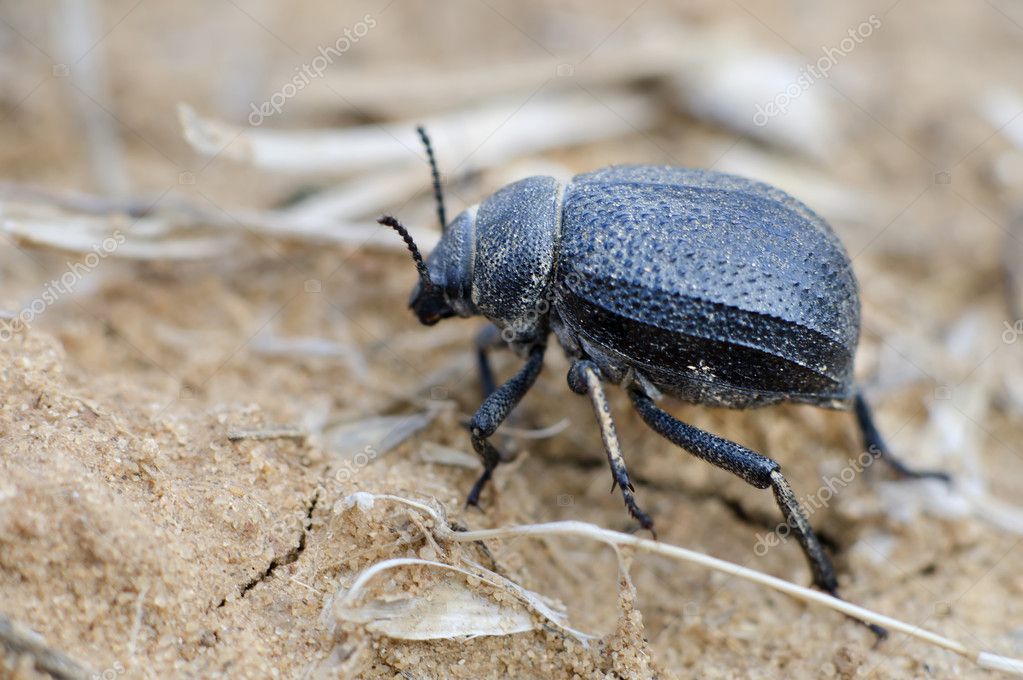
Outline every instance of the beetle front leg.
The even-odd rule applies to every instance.
[[[887,463],[899,477],[912,479],[927,478],[939,479],[947,483],[952,482],[949,474],[941,471],[915,470],[907,466],[898,458],[892,454],[874,422],[872,412],[861,391],[857,390],[854,402],[854,410],[858,425],[862,435],[864,446],[869,453]]]
[[[487,440],[494,432],[533,385],[543,365],[545,346],[537,345],[530,350],[526,363],[518,373],[505,383],[496,389],[486,398],[473,417],[470,425],[472,446],[483,460],[484,470],[472,488],[467,499],[467,505],[478,505],[480,493],[491,477],[494,470],[501,461],[501,456],[498,450]]]
[[[595,363],[589,360],[580,360],[573,363],[568,374],[568,382],[571,389],[578,394],[589,395],[601,432],[604,445],[613,478],[612,492],[615,486],[621,489],[625,504],[631,516],[637,520],[643,528],[650,531],[656,539],[652,519],[637,504],[634,497],[634,488],[630,480],[623,456],[615,425],[611,416],[610,409],[601,381],[599,369]]]

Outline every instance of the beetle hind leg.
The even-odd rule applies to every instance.
[[[815,586],[826,592],[836,594],[837,581],[830,559],[813,531],[804,511],[781,472],[777,462],[738,444],[716,436],[682,422],[656,406],[648,396],[634,388],[628,392],[636,409],[647,425],[673,443],[690,453],[738,476],[751,485],[760,489],[772,488],[777,503],[788,525],[797,538],[810,565]]]
[[[949,474],[941,471],[923,470],[916,470],[907,466],[897,457],[892,454],[875,424],[871,408],[865,399],[861,391],[857,390],[854,401],[854,410],[857,422],[862,435],[864,448],[876,458],[883,460],[899,477],[910,479],[930,478],[942,480],[947,483],[952,482]]]
[[[638,505],[635,499],[633,486],[630,480],[609,406],[601,381],[599,370],[593,362],[588,360],[580,360],[573,363],[568,374],[569,387],[576,393],[589,396],[599,425],[613,480],[612,492],[616,486],[621,489],[625,504],[631,516],[639,522],[642,528],[648,530],[656,537],[653,526],[653,520]]]
[[[629,389],[634,406],[644,421],[655,431],[690,453],[738,476],[751,485],[762,489],[771,487],[776,501],[790,530],[796,537],[809,563],[815,586],[836,598],[838,585],[831,561],[813,530],[805,512],[782,473],[777,462],[738,444],[711,434],[680,421],[655,405],[651,398],[637,388]],[[881,640],[888,635],[883,627],[853,619],[869,628]]]
[[[525,364],[516,375],[489,394],[476,412],[470,423],[471,439],[474,449],[482,458],[484,470],[473,486],[467,499],[467,505],[478,505],[480,495],[487,482],[491,479],[494,469],[503,461],[500,453],[488,440],[533,385],[543,365],[545,346],[537,345],[531,351]]]

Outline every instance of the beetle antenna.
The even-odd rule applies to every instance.
[[[379,224],[391,227],[403,238],[411,254],[414,261],[424,289],[429,290],[436,288],[429,275],[429,271],[425,262],[409,231],[395,218],[389,215],[385,215],[376,220]]]
[[[424,127],[420,124],[416,129],[419,136],[425,148],[431,170],[436,208],[440,224],[440,227],[442,231],[446,228],[447,222],[441,182],[441,177],[435,157],[431,142]]]

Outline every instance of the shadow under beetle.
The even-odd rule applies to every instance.
[[[438,169],[428,137],[419,129],[431,167],[442,238],[425,263],[407,230],[390,215],[378,220],[404,237],[421,277],[409,302],[422,324],[431,325],[444,318],[484,315],[494,324],[477,341],[481,378],[487,396],[471,421],[471,441],[485,468],[468,497],[473,505],[503,457],[488,440],[534,383],[542,367],[548,336],[553,333],[572,362],[567,381],[573,392],[589,396],[598,421],[612,474],[632,517],[652,531],[653,521],[637,504],[602,384],[607,381],[623,387],[646,425],[676,445],[762,489],[771,488],[779,507],[807,557],[816,587],[834,595],[838,587],[833,566],[775,460],[680,421],[654,404],[661,393],[699,404],[743,409],[786,401],[854,411],[867,450],[886,461],[900,476],[948,478],[943,473],[912,471],[891,455],[852,376],[860,323],[858,287],[845,250],[827,223],[798,200],[770,185],[714,171],[649,165],[613,166],[578,175],[564,185],[552,177],[534,176],[510,184],[446,223]],[[525,366],[507,382],[495,388],[487,351],[504,343],[525,359]]]

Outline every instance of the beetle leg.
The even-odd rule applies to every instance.
[[[494,374],[489,355],[490,350],[503,344],[500,332],[494,324],[488,324],[476,335],[475,346],[477,354],[478,371],[484,399],[490,396],[496,389]]]
[[[485,469],[471,490],[467,500],[467,505],[478,505],[480,493],[491,477],[494,470],[501,461],[500,452],[487,441],[531,387],[534,383],[543,365],[545,346],[536,344],[530,351],[526,363],[518,373],[491,393],[484,401],[476,412],[470,423],[471,439],[474,449],[482,458]]]
[[[934,478],[950,483],[951,479],[949,474],[941,471],[915,470],[907,466],[897,457],[891,453],[884,439],[875,425],[872,412],[861,391],[857,390],[855,397],[854,409],[857,422],[862,434],[864,446],[869,453],[887,463],[899,477],[916,479],[923,478]]]
[[[631,516],[637,520],[643,528],[649,530],[656,538],[652,519],[640,509],[634,498],[634,488],[630,481],[615,426],[610,412],[610,408],[604,392],[598,367],[590,360],[580,360],[573,363],[568,374],[568,381],[571,389],[578,394],[589,395],[601,432],[604,445],[613,478],[612,492],[616,486],[620,488],[627,508]]]
[[[682,422],[656,406],[650,398],[639,390],[631,389],[629,393],[636,408],[643,420],[654,430],[688,452],[736,475],[757,488],[771,487],[778,505],[790,530],[795,534],[810,565],[814,585],[837,598],[837,581],[831,561],[813,530],[805,512],[782,473],[777,462],[738,444],[716,436]],[[883,627],[853,619],[869,628],[880,640],[887,637],[887,632]]]
[[[734,474],[753,486],[762,489],[771,487],[778,505],[789,527],[795,534],[810,564],[814,585],[833,596],[837,589],[837,580],[830,560],[812,529],[804,511],[781,472],[777,462],[738,444],[716,436],[682,422],[656,406],[648,396],[637,390],[629,390],[633,403],[642,418],[653,430],[692,454]]]

